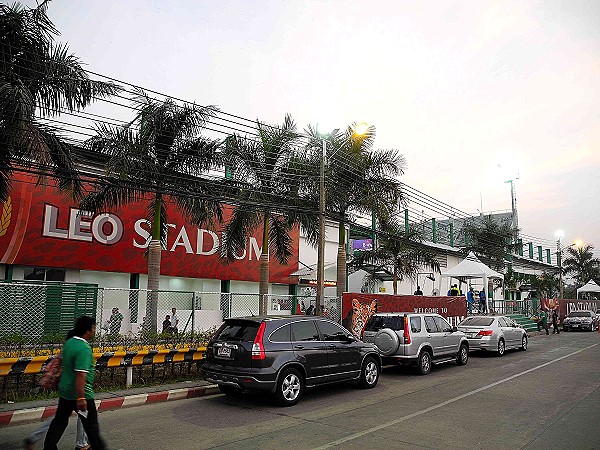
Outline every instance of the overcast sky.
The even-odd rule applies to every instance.
[[[552,241],[557,228],[565,231],[564,244],[578,239],[600,245],[600,3],[594,0],[536,1],[304,1],[179,1],[53,0],[48,13],[74,52],[94,71],[198,103],[218,105],[223,111],[272,123],[281,122],[286,112],[292,114],[301,129],[316,122],[322,130],[344,127],[351,122],[366,122],[377,127],[376,148],[399,148],[408,162],[402,181],[466,212],[506,210],[511,208],[510,186],[503,181],[519,176],[516,185],[520,224],[523,233]]]

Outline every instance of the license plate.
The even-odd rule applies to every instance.
[[[581,325],[577,324],[573,324],[572,326],[575,328],[579,327]]]
[[[217,356],[226,357],[231,357],[231,348],[225,347],[219,347],[217,350]]]

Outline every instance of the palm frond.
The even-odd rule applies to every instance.
[[[237,255],[242,254],[246,248],[247,238],[262,222],[262,214],[254,210],[236,208],[230,220],[225,226],[223,236],[222,251],[221,256],[227,261],[234,261]]]
[[[287,264],[288,259],[292,254],[292,249],[291,247],[293,242],[289,232],[293,225],[288,221],[286,217],[279,215],[271,215],[269,219],[269,248],[277,260],[282,264]]]

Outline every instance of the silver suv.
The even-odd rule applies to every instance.
[[[388,360],[393,359],[396,363],[404,365],[415,365],[419,373],[424,375],[429,373],[433,364],[455,361],[459,365],[464,365],[468,362],[469,345],[465,334],[449,324],[446,319],[438,314],[394,313],[377,313],[372,315],[365,326],[362,337],[363,341],[375,344],[383,358]]]

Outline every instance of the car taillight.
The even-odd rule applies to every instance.
[[[403,334],[404,340],[404,344],[409,344],[411,343],[411,339],[409,331],[409,321],[407,316],[404,316],[404,336]]]
[[[482,330],[478,332],[479,337],[480,336],[491,336],[493,334],[493,330]]]
[[[364,340],[364,327],[361,331],[360,335],[360,339],[363,340]]]
[[[264,349],[263,341],[264,333],[266,322],[262,322],[258,330],[252,346],[252,360],[264,360],[266,357]]]

